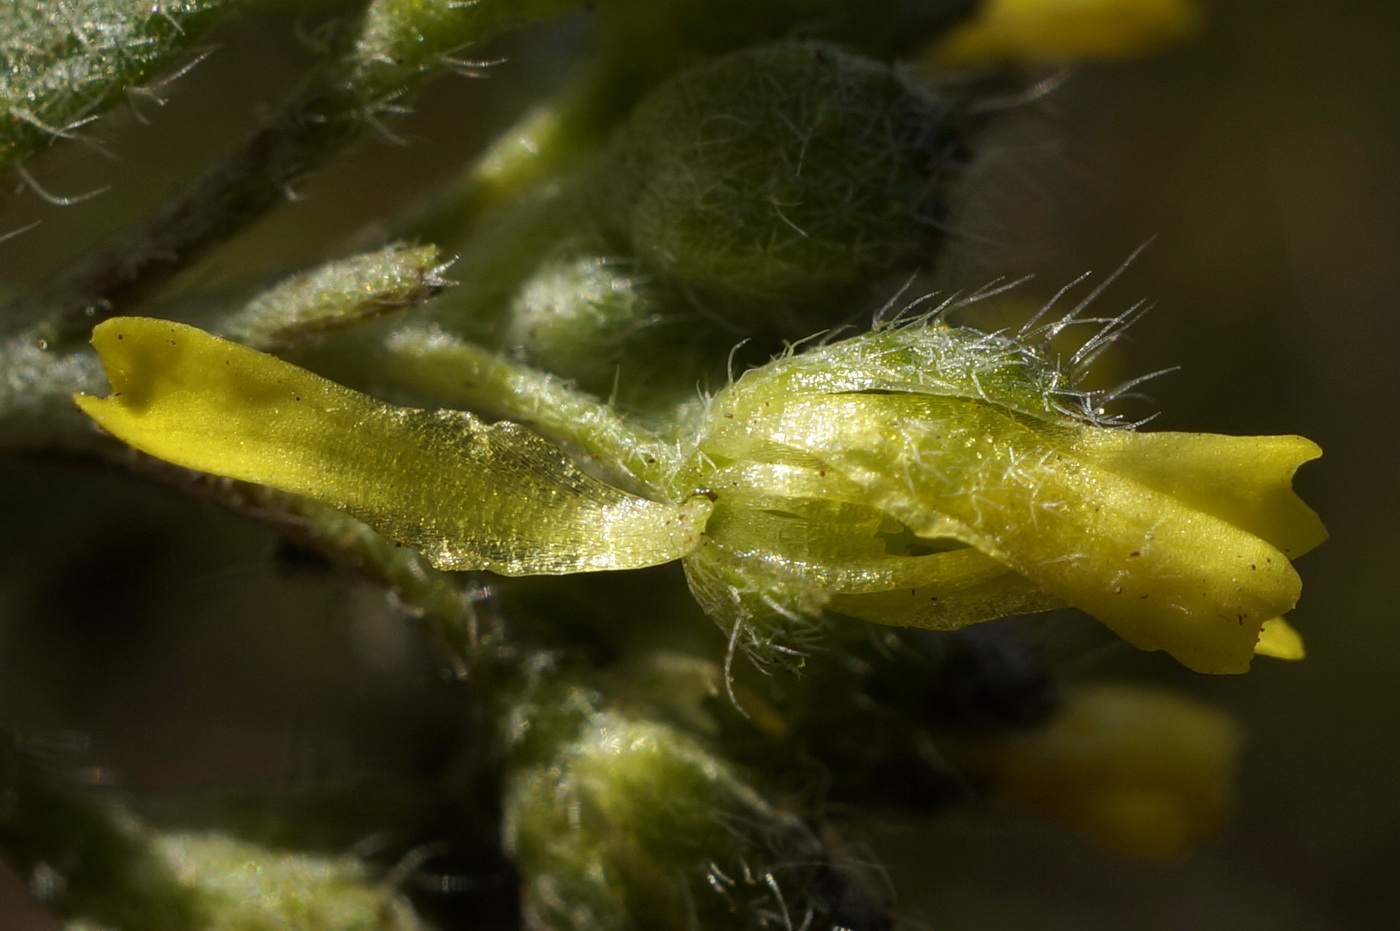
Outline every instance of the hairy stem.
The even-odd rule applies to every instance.
[[[130,311],[131,306],[232,235],[247,226],[285,198],[287,189],[363,136],[375,119],[401,105],[404,96],[455,63],[448,54],[460,47],[573,5],[578,0],[534,0],[528,3],[482,2],[466,4],[436,0],[377,0],[368,8],[355,38],[336,59],[312,75],[288,103],[215,167],[119,236],[97,247],[22,303],[25,311],[48,320],[46,339],[57,347],[82,339],[102,319]]]

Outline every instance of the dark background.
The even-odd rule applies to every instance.
[[[1086,271],[1111,272],[1141,243],[1154,241],[1102,300],[1112,310],[1144,297],[1156,305],[1112,363],[1128,374],[1181,365],[1149,386],[1157,428],[1246,434],[1301,433],[1319,442],[1326,457],[1305,467],[1296,485],[1327,522],[1333,539],[1300,562],[1305,598],[1293,616],[1311,655],[1300,665],[1261,659],[1248,677],[1196,677],[1163,656],[1110,648],[1085,655],[1064,671],[1082,679],[1129,676],[1163,682],[1231,709],[1247,735],[1234,817],[1219,837],[1170,865],[1124,862],[1047,826],[960,816],[928,825],[878,818],[849,826],[884,860],[907,913],[937,928],[1327,929],[1391,927],[1400,905],[1400,696],[1390,672],[1400,651],[1397,461],[1400,270],[1400,6],[1388,1],[1222,0],[1206,4],[1207,26],[1195,40],[1146,61],[1079,66],[1058,91],[989,140],[961,225],[967,235],[941,276],[958,287],[1033,273],[1028,302]],[[389,769],[423,752],[442,724],[435,666],[419,647],[420,632],[393,622],[373,588],[272,560],[276,542],[256,527],[123,479],[39,461],[0,464],[0,717],[75,771],[138,792],[180,792],[233,784],[274,785],[368,759]],[[18,288],[141,209],[222,150],[286,92],[313,57],[290,25],[313,32],[327,5],[270,4],[211,38],[212,55],[170,89],[168,106],[140,99],[95,130],[110,158],[70,144],[31,166],[46,189],[68,197],[110,184],[110,191],[79,206],[55,209],[24,190],[0,201],[0,232],[42,220],[42,225],[0,246],[0,288]],[[573,23],[481,51],[510,56],[483,80],[449,79],[434,86],[399,131],[409,146],[374,138],[180,286],[189,293],[211,293],[253,269],[273,277],[316,254],[333,255],[352,231],[432,188],[558,76],[585,31]],[[12,876],[0,875],[0,928],[48,928]]]

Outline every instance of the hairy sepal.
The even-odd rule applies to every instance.
[[[1056,393],[1065,390],[1053,369],[1011,340],[946,326],[893,327],[775,362],[742,378],[713,401],[697,450],[722,476],[760,461],[797,468],[808,486],[823,483],[893,521],[894,533],[838,525],[801,503],[831,495],[790,481],[771,491],[794,499],[777,512],[813,526],[774,537],[771,549],[805,574],[812,553],[855,553],[856,543],[814,540],[865,535],[865,545],[884,540],[886,573],[914,584],[860,589],[833,577],[829,566],[815,573],[838,597],[831,607],[863,617],[935,627],[960,626],[1008,609],[1035,610],[1061,602],[1084,609],[1141,649],[1165,650],[1194,670],[1217,673],[1246,671],[1264,625],[1294,606],[1302,588],[1290,561],[1326,536],[1314,514],[1290,490],[1291,475],[1301,463],[1320,455],[1315,445],[1299,437],[1236,438],[1189,434],[1147,434],[1082,422],[1060,413]],[[771,522],[772,505],[751,516],[753,492],[713,483],[716,528]],[[988,574],[963,576],[938,569],[961,544],[986,559]],[[1020,580],[1000,579],[992,569],[999,564]],[[929,580],[916,581],[921,559]]]

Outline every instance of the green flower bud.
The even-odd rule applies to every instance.
[[[520,869],[527,926],[573,931],[742,927],[884,927],[880,903],[806,822],[770,803],[719,757],[675,728],[601,707],[597,695],[580,688],[548,688],[516,711],[517,731],[522,740],[505,794],[505,843]],[[537,729],[555,738],[540,740]]]
[[[347,854],[315,854],[286,851],[215,832],[169,832],[158,830],[105,798],[71,785],[31,758],[6,737],[0,736],[0,794],[7,802],[0,809],[0,841],[12,863],[26,874],[37,895],[68,921],[67,931],[423,931],[409,905],[388,885],[374,879],[359,859]]]
[[[77,130],[125,98],[125,93],[176,64],[215,22],[238,6],[237,0],[171,0],[159,3],[69,0],[63,3],[7,3],[0,19],[0,99],[5,103],[0,115],[0,171],[10,170],[59,139],[71,139]]]
[[[686,71],[644,99],[621,134],[608,207],[645,265],[682,284],[727,296],[777,302],[806,302],[929,255],[942,235],[950,182],[966,160],[953,105],[946,99],[908,86],[887,66],[824,45],[782,44],[738,52]]]
[[[150,846],[187,891],[198,916],[190,931],[422,931],[423,927],[404,899],[370,879],[360,861],[350,856],[327,856],[275,851],[216,833],[154,835]],[[66,931],[99,931],[100,926],[81,919],[67,924]]]
[[[379,250],[335,261],[307,272],[291,276],[249,302],[244,308],[226,318],[221,329],[224,335],[239,342],[265,350],[282,349],[314,337],[421,304],[440,293],[448,285],[442,275],[450,263],[443,261],[437,247],[392,245]]]
[[[531,363],[553,373],[605,391],[622,360],[636,355],[629,351],[658,320],[656,298],[646,286],[617,261],[593,256],[546,263],[526,282],[514,300],[502,344],[524,353]]]
[[[360,68],[380,72],[371,86],[389,93],[407,76],[426,69],[443,57],[452,54],[466,44],[487,39],[503,31],[558,14],[578,4],[578,0],[476,0],[466,3],[455,0],[373,0],[366,10],[355,45],[353,61]]]
[[[554,184],[543,184],[495,215],[465,249],[454,271],[465,286],[450,292],[435,311],[437,321],[455,334],[505,351],[620,402],[624,408],[652,413],[693,393],[694,385],[722,377],[721,365],[739,332],[800,337],[831,321],[843,292],[855,297],[875,281],[933,258],[944,234],[951,186],[967,158],[961,106],[949,97],[909,86],[887,65],[824,45],[788,43],[741,51],[682,72],[650,92],[616,131],[611,146]]]
[[[667,418],[677,406],[694,400],[696,384],[709,376],[723,378],[720,364],[733,345],[733,333],[715,325],[696,310],[681,306],[653,277],[640,271],[635,260],[586,253],[546,261],[520,288],[510,306],[510,316],[499,345],[507,354],[574,383],[580,390],[605,398],[618,409]]]

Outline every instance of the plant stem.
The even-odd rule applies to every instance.
[[[400,110],[404,96],[455,63],[447,55],[457,48],[576,4],[580,0],[534,0],[525,4],[497,0],[466,4],[436,0],[377,0],[367,9],[356,38],[331,62],[314,73],[286,104],[219,164],[133,226],[87,254],[21,304],[22,312],[48,319],[46,340],[57,348],[81,339],[101,320],[130,311],[131,306],[284,199],[288,188],[362,137],[377,117]]]
[[[621,418],[607,403],[576,390],[563,381],[540,370],[512,362],[493,351],[450,336],[440,330],[417,327],[401,330],[389,339],[389,352],[380,362],[379,375],[428,391],[447,405],[494,414],[531,427],[550,439],[571,446],[595,462],[621,470],[625,476],[655,494],[677,458],[673,445]]]

